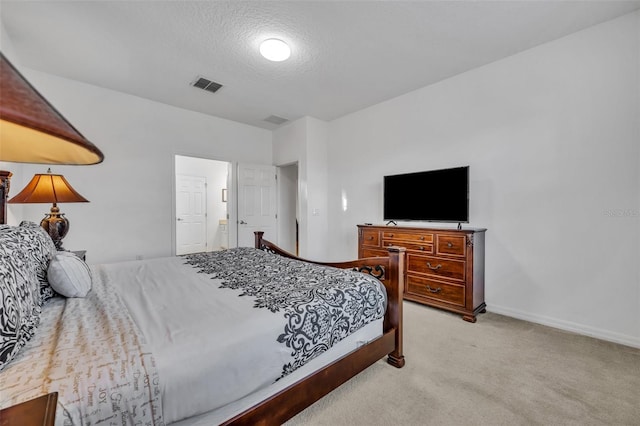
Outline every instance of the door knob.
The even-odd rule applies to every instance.
[[[246,224],[248,223],[243,220],[242,220],[238,223],[241,224]]]
[[[177,218],[177,221],[183,221],[183,219],[181,218]]]

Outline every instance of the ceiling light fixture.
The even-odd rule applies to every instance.
[[[268,39],[262,42],[260,46],[260,52],[262,56],[271,61],[279,62],[285,60],[289,58],[291,53],[290,47],[283,41],[279,39],[271,38],[273,39]]]

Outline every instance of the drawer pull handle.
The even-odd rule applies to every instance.
[[[425,247],[423,246],[419,246],[419,250],[420,250],[424,251],[425,249]]]
[[[391,238],[394,237],[394,234],[390,233],[392,234],[389,234],[390,239]]]
[[[368,240],[372,240],[375,238],[372,236],[367,237]]]
[[[423,240],[426,238],[424,236],[420,236],[420,240],[424,241]]]
[[[438,293],[442,291],[443,290],[439,287],[435,289],[430,287],[431,286],[427,285],[427,290],[432,293]]]
[[[447,245],[448,248],[452,248],[453,246],[454,245],[450,242],[448,242]]]
[[[442,266],[441,264],[437,264],[435,267],[430,264],[430,262],[427,262],[427,265],[429,269],[433,270],[437,270],[441,268]]]

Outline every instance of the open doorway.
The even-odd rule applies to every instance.
[[[278,167],[278,192],[279,196],[278,205],[279,217],[278,223],[279,245],[288,252],[299,255],[299,240],[298,223],[299,213],[298,190],[298,163],[291,164]]]
[[[176,224],[175,229],[176,255],[200,252],[221,250],[229,247],[229,228],[228,219],[230,195],[228,185],[231,163],[222,161],[175,155],[175,200]]]

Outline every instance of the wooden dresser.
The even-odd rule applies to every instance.
[[[476,322],[476,314],[485,312],[484,291],[484,238],[486,229],[447,229],[393,226],[358,225],[358,258],[388,255],[385,246],[400,246],[406,248],[406,262],[404,299],[462,314],[465,321]]]

